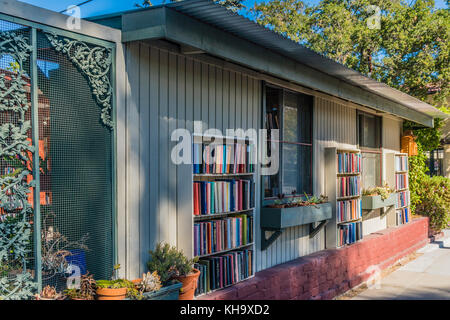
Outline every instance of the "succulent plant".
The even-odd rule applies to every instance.
[[[382,200],[386,200],[394,191],[386,182],[383,187],[375,187],[364,189],[362,191],[362,195],[365,196],[371,196],[380,195]]]
[[[96,291],[97,284],[92,275],[88,275],[90,274],[88,272],[86,275],[82,275],[80,281],[80,288],[78,289],[75,288],[71,289],[66,289],[65,292],[67,296],[71,299],[93,300],[95,295]]]
[[[55,287],[48,285],[47,286],[43,288],[41,292],[36,298],[39,300],[43,299],[50,300],[59,300],[64,298],[63,294],[57,292],[55,288]]]
[[[152,272],[154,273],[148,272],[142,276],[142,280],[137,285],[141,293],[146,292],[151,292],[160,290],[162,286],[161,283],[160,278],[157,272],[157,271]]]
[[[178,248],[162,242],[157,244],[156,249],[149,252],[150,258],[147,264],[148,270],[151,272],[157,271],[158,274],[163,285],[167,284],[169,280],[173,279],[174,277],[188,275],[193,270],[193,266],[198,260],[198,256],[193,259],[188,259],[184,254],[182,250],[176,249]]]

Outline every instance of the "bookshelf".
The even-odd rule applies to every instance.
[[[361,170],[362,162],[360,150],[356,149],[342,149],[334,147],[325,148],[325,167],[326,193],[331,204],[332,208],[332,217],[326,227],[326,248],[336,248],[357,242],[363,238],[362,223],[361,196]]]
[[[387,214],[387,227],[395,227],[405,222],[409,222],[411,217],[410,210],[410,198],[408,182],[408,155],[405,153],[388,153],[386,156],[386,179],[389,185],[395,189],[396,195],[396,203],[395,207],[389,210]],[[400,177],[404,177],[406,184],[404,185],[399,185],[397,180]],[[404,214],[406,210],[406,215]]]
[[[410,222],[411,213],[410,215],[410,199],[408,175],[408,155],[405,153],[399,153],[394,155],[395,182],[395,187],[397,195],[397,203],[395,213],[395,224],[396,226]]]
[[[252,139],[235,137],[203,135],[194,135],[193,146],[193,163],[192,182],[193,188],[192,197],[192,218],[193,256],[198,257],[199,261],[196,266],[201,272],[196,293],[197,297],[206,294],[231,286],[237,283],[253,277],[255,268],[255,222],[254,218],[255,206],[255,161],[250,161],[255,155],[252,147],[254,143]]]

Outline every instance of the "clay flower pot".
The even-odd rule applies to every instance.
[[[119,288],[115,289],[107,288],[98,288],[96,292],[97,294],[97,300],[124,300],[126,296],[127,290],[127,288]]]
[[[174,278],[182,283],[182,289],[179,296],[178,300],[193,300],[194,298],[195,291],[197,287],[198,281],[198,279],[200,275],[200,271],[197,269],[193,269],[191,273],[185,276],[179,276]]]

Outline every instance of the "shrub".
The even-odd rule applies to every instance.
[[[423,187],[421,183],[430,177],[425,173],[429,170],[426,165],[426,157],[423,151],[422,147],[418,142],[418,155],[409,157],[409,175],[408,173],[410,196],[410,203],[411,211],[415,214],[416,212],[415,207],[421,203],[422,194]]]
[[[162,283],[165,284],[174,277],[179,276],[187,275],[193,270],[193,265],[198,259],[188,259],[182,251],[166,243],[158,243],[155,250],[149,252],[150,258],[147,264],[149,272],[153,272],[156,271],[159,276]]]
[[[430,217],[430,226],[432,230],[439,231],[447,227],[450,220],[450,179],[438,176],[432,177],[426,176],[421,182],[421,186],[417,191],[417,195],[420,199],[415,208],[415,213]]]

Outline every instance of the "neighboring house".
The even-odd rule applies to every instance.
[[[428,174],[432,176],[436,175],[445,177],[450,178],[450,119],[445,119],[443,125],[441,129],[441,134],[440,147],[430,152],[426,152],[427,158],[427,164],[429,169]],[[428,91],[429,95],[428,103],[432,103],[432,96],[440,89],[431,85]],[[450,103],[450,97],[447,102]]]
[[[392,186],[407,192],[405,168],[396,167],[399,156],[403,121],[409,120],[431,128],[435,117],[446,117],[440,111],[428,104],[350,69],[210,1],[200,0],[177,2],[140,10],[118,13],[81,21],[81,29],[72,30],[66,26],[66,16],[11,0],[3,0],[0,10],[0,36],[15,28],[11,21],[30,27],[21,32],[37,41],[29,41],[38,59],[55,63],[59,66],[45,74],[36,72],[32,82],[43,90],[50,103],[50,147],[52,203],[47,209],[55,214],[53,222],[74,241],[87,234],[89,250],[76,254],[92,273],[105,277],[114,263],[120,263],[122,276],[132,279],[145,273],[148,253],[161,240],[183,249],[189,257],[201,252],[203,265],[222,270],[223,263],[240,260],[239,272],[258,272],[315,252],[339,247],[338,239],[357,231],[359,238],[401,223],[398,217],[409,213],[407,204],[396,210],[391,206],[362,212],[359,202],[361,187],[379,186],[386,181]],[[192,164],[175,164],[171,157],[176,143],[171,134],[179,127],[196,134],[193,141],[198,144],[202,135],[227,135],[226,129],[280,129],[278,162],[280,168],[275,175],[264,175],[260,165],[226,174],[225,168],[205,174]],[[309,195],[327,195],[330,201],[331,217],[316,221],[290,221],[291,225],[283,230],[262,225],[261,215],[266,204],[275,203],[279,194],[296,199]],[[221,210],[219,215],[197,215],[200,206],[216,201],[221,208],[230,200],[221,191],[230,180],[239,199],[239,211],[233,206]],[[338,172],[337,154],[361,154],[361,172]],[[199,243],[213,232],[220,238],[219,254],[212,249],[200,250]],[[263,137],[233,136],[234,143],[243,145],[254,141],[259,151],[266,146]],[[224,235],[248,229],[248,233],[237,240],[239,250],[224,242]],[[388,254],[405,254],[414,240],[392,242],[390,237],[387,242],[397,244]],[[218,193],[222,198],[200,197],[198,185]],[[336,214],[339,205],[350,214],[339,221]],[[387,257],[383,247],[372,258]],[[206,129],[219,129],[221,133],[205,132]],[[47,124],[47,120],[38,119],[39,126]],[[244,147],[240,152],[242,158],[247,155]],[[35,108],[37,97],[29,103]],[[234,222],[223,222],[232,216]],[[342,188],[340,196],[335,188]]]
[[[444,125],[441,130],[442,134],[441,139],[442,150],[443,154],[442,165],[442,176],[444,176],[448,178],[450,178],[450,122],[449,118],[444,120]]]

